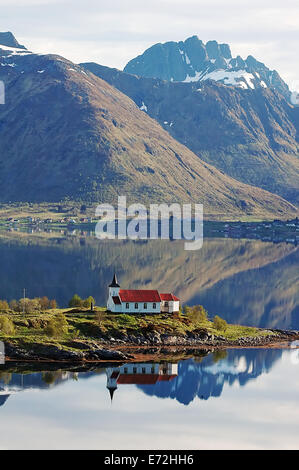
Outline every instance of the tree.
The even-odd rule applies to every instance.
[[[15,300],[11,300],[9,304],[11,310],[13,310],[15,312],[19,312],[19,303]]]
[[[0,310],[9,310],[9,306],[7,301],[5,300],[0,300]]]
[[[203,322],[207,321],[208,318],[207,313],[207,312],[202,305],[197,305],[192,308],[192,316],[194,321]]]
[[[49,307],[49,302],[50,304],[48,297],[44,296],[45,297],[40,298],[40,302],[41,310],[47,310]]]
[[[182,310],[184,315],[188,315],[190,311],[190,307],[189,307],[186,305],[184,305],[183,310]]]
[[[15,328],[14,324],[8,317],[4,316],[2,317],[0,317],[0,330],[3,334],[11,336],[12,335],[15,333]]]
[[[52,309],[57,309],[58,307],[57,303],[55,299],[51,299],[53,300],[50,300],[49,304],[49,308]]]
[[[219,331],[226,331],[226,330],[228,326],[226,321],[220,317],[216,315],[214,318],[213,323],[214,328],[218,330]]]
[[[94,307],[95,303],[95,299],[91,296],[88,297],[88,298],[83,301],[83,306],[86,308],[91,309],[92,304]]]
[[[184,306],[183,311],[185,315],[189,316],[192,321],[195,322],[201,322],[199,323],[205,322],[209,319],[208,318],[207,312],[202,305],[196,305],[192,307]]]
[[[80,296],[76,294],[75,294],[69,302],[69,307],[72,308],[77,307],[81,307],[82,305],[82,300]]]

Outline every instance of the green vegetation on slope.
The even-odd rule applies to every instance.
[[[84,309],[56,309],[49,311],[30,314],[14,313],[10,311],[0,314],[0,340],[11,341],[20,345],[25,348],[35,344],[56,344],[71,349],[78,347],[78,341],[98,341],[105,339],[117,338],[129,342],[128,336],[145,336],[157,334],[176,336],[187,336],[191,334],[203,334],[208,333],[215,336],[219,336],[228,341],[233,341],[243,338],[254,338],[272,335],[276,337],[274,333],[256,328],[237,325],[229,325],[219,317],[215,317],[213,321],[209,320],[203,307],[184,308],[185,313],[174,315],[165,314],[153,315],[132,315],[107,313],[105,309],[97,307],[93,314]]]

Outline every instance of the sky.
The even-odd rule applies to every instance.
[[[177,41],[196,35],[205,42],[212,40],[230,44],[234,56],[239,55],[246,57],[252,55],[272,69],[276,69],[292,88],[299,90],[299,69],[298,50],[299,28],[299,0],[251,0],[247,3],[236,0],[68,0],[0,0],[0,31],[12,31],[20,42],[34,52],[59,54],[77,63],[81,62],[94,61],[103,65],[122,69],[129,60],[142,53],[145,49],[158,42]]]

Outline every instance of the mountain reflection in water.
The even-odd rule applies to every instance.
[[[106,387],[111,399],[115,401],[118,395],[126,392],[126,385],[135,386],[146,395],[166,399],[172,399],[184,405],[189,405],[194,399],[207,400],[211,397],[220,397],[226,386],[232,386],[236,383],[243,387],[249,382],[264,374],[269,373],[274,365],[282,356],[282,350],[250,349],[222,350],[211,353],[203,353],[202,357],[183,360],[178,363],[134,363],[110,366],[105,369],[92,369],[86,372],[80,372],[80,369],[51,371],[18,373],[15,368],[10,370],[9,365],[0,367],[0,406],[5,405],[10,395],[24,391],[45,390],[61,385],[65,382],[83,380],[106,373]]]
[[[107,287],[116,269],[122,288],[143,289],[156,289],[167,292],[172,291],[181,298],[183,303],[204,305],[211,317],[218,314],[229,322],[271,328],[299,328],[299,247],[285,243],[277,244],[258,241],[206,238],[202,250],[191,252],[185,251],[183,242],[179,241],[156,240],[139,242],[127,241],[100,241],[94,238],[66,237],[59,238],[31,237],[25,234],[19,235],[1,233],[0,238],[0,299],[20,299],[25,286],[28,297],[45,296],[55,298],[60,306],[66,306],[75,292],[83,298],[93,295],[98,305],[106,305]]]

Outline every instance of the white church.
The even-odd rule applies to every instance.
[[[179,312],[180,306],[180,299],[171,293],[160,293],[156,290],[125,290],[121,289],[115,273],[112,282],[109,286],[109,291],[107,305],[107,311],[114,313],[139,313],[144,314],[175,313]]]
[[[178,365],[171,363],[158,364],[154,363],[137,363],[139,364],[129,363],[130,364],[125,364],[118,367],[111,367],[106,369],[107,381],[107,388],[109,391],[112,402],[113,396],[119,385],[154,385],[160,382],[170,382],[178,377]]]

